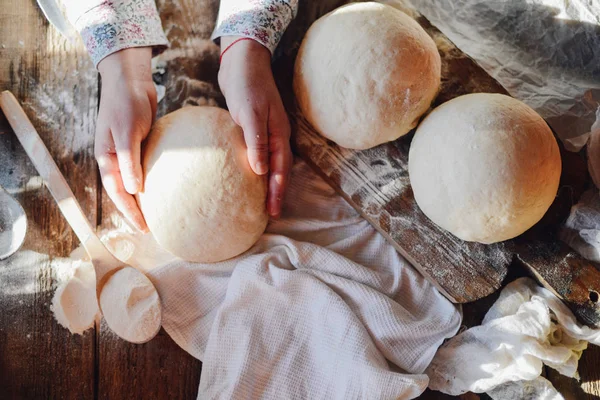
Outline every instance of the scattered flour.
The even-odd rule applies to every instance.
[[[142,343],[152,338],[161,327],[161,314],[160,299],[151,282],[146,276],[132,268],[124,268],[113,275],[104,286],[100,299],[101,308],[105,311],[104,316],[112,330],[124,339],[136,343]],[[81,246],[71,253],[68,266],[66,262],[58,268],[53,265],[59,284],[54,296],[51,308],[58,322],[75,334],[80,334],[93,326],[100,313],[95,291],[95,273],[85,251]],[[151,234],[136,233],[129,227],[115,219],[114,224],[118,228],[101,232],[100,237],[104,244],[119,260],[140,270],[147,271],[175,258],[159,248]]]
[[[81,334],[85,331],[93,326],[99,313],[97,301],[95,293],[95,273],[91,262],[79,260],[73,263],[73,275],[69,278],[60,283],[54,295],[51,308],[57,322],[74,334]]]

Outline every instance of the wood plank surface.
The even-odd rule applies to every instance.
[[[25,208],[29,221],[27,239],[21,251],[9,259],[0,262],[0,399],[196,399],[201,364],[178,347],[162,330],[153,341],[143,345],[131,345],[114,336],[104,323],[82,336],[73,336],[53,320],[49,307],[62,258],[79,244],[46,189],[41,186],[34,170],[0,112],[0,184],[15,194]],[[46,23],[33,0],[0,0],[0,90],[8,89],[17,95],[69,182],[89,219],[105,229],[121,222],[105,192],[98,192],[98,178],[92,154],[94,130],[98,100],[96,72],[80,44],[74,47],[68,44]],[[217,84],[218,50],[209,39],[218,7],[218,0],[158,0],[164,25],[172,46],[158,61],[164,72],[155,74],[155,80],[166,86],[166,98],[159,105],[159,115],[189,104],[226,106]],[[600,399],[600,347],[592,346],[585,352],[580,364],[581,383],[545,371],[548,377],[567,399]],[[276,63],[280,82],[291,82],[290,55],[294,53],[303,24],[346,2],[337,0],[324,0],[317,2],[308,2],[287,34],[283,46],[283,56]],[[479,324],[485,312],[496,298],[496,294],[464,306],[464,323],[467,327]],[[444,84],[456,93],[473,91],[477,81],[460,83],[450,75]],[[455,399],[471,400],[487,397],[471,394],[455,397],[427,391],[422,399]],[[459,74],[473,62],[458,56],[456,62],[445,65]],[[515,264],[504,280],[508,281],[526,273]],[[283,84],[282,95],[289,100],[291,93]],[[495,82],[489,82],[488,92],[499,88]]]
[[[393,142],[363,151],[345,149],[326,139],[313,129],[296,106],[291,87],[291,71],[303,33],[318,14],[311,14],[297,19],[286,35],[283,47],[288,50],[277,66],[279,82],[287,96],[285,102],[292,115],[294,135],[293,140],[296,151],[406,258],[443,293],[454,302],[465,303],[487,296],[500,288],[514,260],[526,266],[539,281],[564,300],[582,322],[600,327],[600,305],[596,295],[600,290],[600,271],[597,265],[585,260],[561,242],[557,235],[560,226],[585,187],[587,174],[584,159],[563,153],[562,196],[558,196],[547,217],[525,235],[509,241],[488,245],[465,242],[438,227],[420,211],[414,199],[408,177],[408,155],[412,133]],[[504,89],[480,67],[451,43],[442,33],[414,10],[405,8],[424,28],[436,42],[442,59],[442,87],[433,107],[465,93],[483,92],[506,93]],[[341,2],[332,2],[331,10]]]
[[[584,351],[579,363],[580,380],[563,376],[556,371],[548,367],[545,367],[546,378],[550,380],[554,386],[563,396],[567,400],[600,400],[600,366],[600,347],[592,345]]]
[[[96,338],[93,330],[82,336],[74,336],[55,322],[49,307],[54,289],[61,257],[65,257],[78,243],[47,190],[40,185],[40,181],[13,133],[0,135],[0,184],[15,194],[26,210],[28,221],[28,234],[22,250],[12,257],[0,263],[0,395],[2,399],[77,399],[94,397],[95,344]],[[0,9],[0,90],[10,89],[19,98],[59,166],[70,182],[77,182],[73,189],[89,219],[96,221],[96,179],[95,164],[92,157],[93,133],[97,101],[97,83],[93,66],[80,45],[73,47],[51,29],[33,0],[3,0]],[[9,131],[4,118],[0,123],[0,131]]]

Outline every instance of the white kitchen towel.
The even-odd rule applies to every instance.
[[[600,346],[600,330],[581,325],[566,306],[548,290],[538,286],[531,278],[521,278],[504,287],[499,298],[486,315],[481,325],[463,332],[443,345],[439,350],[426,372],[430,378],[430,388],[449,394],[456,395],[470,391],[478,393],[489,392],[497,400],[512,399],[511,394],[528,391],[531,399],[548,399],[558,395],[549,388],[549,383],[539,379],[544,364],[569,377],[576,377],[579,358],[589,342]]]
[[[116,233],[109,235],[108,243],[124,261],[146,270],[159,291],[163,304],[163,327],[181,347],[203,362],[199,394],[201,399],[414,399],[427,388],[428,379],[424,372],[442,341],[457,334],[461,320],[460,309],[446,299],[416,271],[352,208],[302,162],[297,162],[294,167],[282,218],[268,226],[267,232],[251,250],[235,259],[215,264],[193,264],[176,260],[160,251],[150,236],[138,237]]]

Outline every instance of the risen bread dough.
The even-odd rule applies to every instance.
[[[435,223],[463,240],[490,243],[506,240],[519,235],[531,227],[541,219],[555,198],[561,173],[561,160],[558,146],[552,132],[542,118],[528,106],[510,97],[497,94],[471,94],[456,98],[435,109],[419,126],[412,142],[409,154],[409,175],[416,202],[424,213]]]
[[[415,127],[421,115],[428,110],[440,87],[441,61],[436,45],[416,21],[397,9],[379,3],[367,2],[343,6],[317,20],[309,29],[301,45],[295,66],[294,77],[294,90],[299,107],[305,117],[322,135],[343,147],[354,149],[366,149],[398,138]]]
[[[144,173],[144,187],[138,198],[141,209],[151,232],[162,247],[173,254],[187,261],[212,263],[231,258],[249,249],[258,239],[265,229],[268,220],[265,201],[267,189],[265,177],[256,175],[249,166],[242,129],[234,123],[227,111],[213,107],[185,107],[158,120],[152,129],[145,144],[142,164]]]

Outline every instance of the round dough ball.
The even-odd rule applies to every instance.
[[[553,202],[557,193],[561,172],[561,160],[558,146],[552,132],[543,119],[533,110],[523,103],[508,96],[496,94],[471,94],[456,98],[438,107],[429,114],[419,126],[411,144],[409,155],[409,175],[416,202],[424,213],[435,223],[461,239],[488,244],[510,239],[523,233],[540,220]]]
[[[420,117],[428,110],[440,87],[441,61],[435,43],[415,20],[397,9],[379,3],[367,2],[343,6],[317,20],[309,29],[301,45],[295,65],[294,78],[294,90],[299,108],[305,117],[322,135],[343,147],[354,149],[366,149],[398,138],[415,127]]]
[[[227,111],[213,107],[186,107],[169,114],[158,120],[153,127],[145,143],[142,165],[144,173],[144,187],[138,198],[139,204],[151,232],[162,247],[176,256],[188,261],[209,263],[222,261],[243,253],[254,244],[265,230],[268,220],[266,209],[267,182],[265,177],[256,175],[251,169],[247,159],[245,142],[241,128],[236,125]]]

